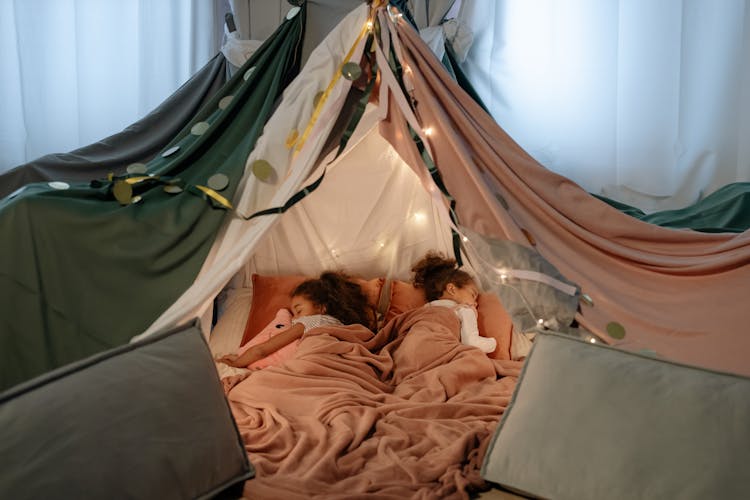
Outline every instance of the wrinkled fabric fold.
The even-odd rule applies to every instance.
[[[469,498],[469,493],[489,488],[478,473],[487,444],[511,396],[520,370],[521,362],[492,360],[479,350],[459,343],[459,323],[453,311],[422,308],[398,316],[376,334],[359,325],[317,328],[304,335],[295,358],[282,365],[254,372],[229,392],[228,399],[252,464],[257,470],[257,478],[246,483],[245,494],[248,498],[350,498],[366,495],[370,498]]]
[[[67,153],[49,154],[14,168],[0,175],[0,198],[5,197],[21,187],[34,182],[52,181],[85,182],[104,177],[110,172],[119,175],[124,174],[128,165],[138,162],[146,163],[158,154],[193,117],[203,105],[211,99],[226,82],[226,58],[220,53],[215,56],[176,91],[147,115],[118,133]]]

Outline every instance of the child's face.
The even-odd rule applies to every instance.
[[[294,318],[319,314],[324,314],[324,308],[314,303],[306,297],[301,295],[292,296],[290,307],[293,317]]]
[[[479,294],[478,288],[474,283],[470,283],[461,287],[459,287],[450,282],[446,288],[447,297],[453,300],[459,304],[464,304],[472,306],[476,306],[477,298]]]

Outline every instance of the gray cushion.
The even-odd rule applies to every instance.
[[[198,327],[193,325],[145,339],[61,368],[0,394],[0,488],[3,498],[120,498],[157,499],[209,497],[252,476],[252,470],[223,393],[209,350]]]
[[[497,429],[484,461],[482,474],[485,479],[529,495],[558,499],[665,499],[750,498],[750,378],[700,369],[585,342],[565,336],[544,334],[538,336],[521,376],[512,401]]]

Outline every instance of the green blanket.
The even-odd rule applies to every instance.
[[[691,229],[703,232],[729,232],[740,233],[750,228],[750,182],[739,182],[726,185],[710,195],[687,207],[676,210],[668,210],[647,214],[637,208],[602,196],[594,195],[598,198],[625,213],[646,222],[666,227]]]
[[[230,201],[244,172],[245,162],[284,88],[298,74],[305,8],[297,16],[284,22],[235,76],[194,117],[161,154],[147,164],[146,175],[155,176],[126,186],[125,179],[100,179],[90,183],[72,184],[69,189],[57,189],[46,183],[29,184],[18,194],[0,201],[0,311],[0,391],[42,373],[90,355],[128,342],[133,336],[141,333],[191,285],[198,273],[227,211],[197,187],[212,184],[207,180],[218,173],[225,175],[229,186],[216,188],[221,196]]]

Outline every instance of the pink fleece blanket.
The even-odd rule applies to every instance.
[[[309,331],[301,341],[295,357],[281,365],[252,372],[228,392],[228,399],[250,459],[256,469],[257,477],[245,483],[246,498],[327,499],[362,497],[389,499],[420,498],[469,498],[469,493],[489,488],[478,473],[488,442],[513,393],[521,362],[492,360],[479,350],[459,343],[459,324],[454,312],[440,308],[420,308],[397,317],[376,334],[359,325],[320,328]]]

